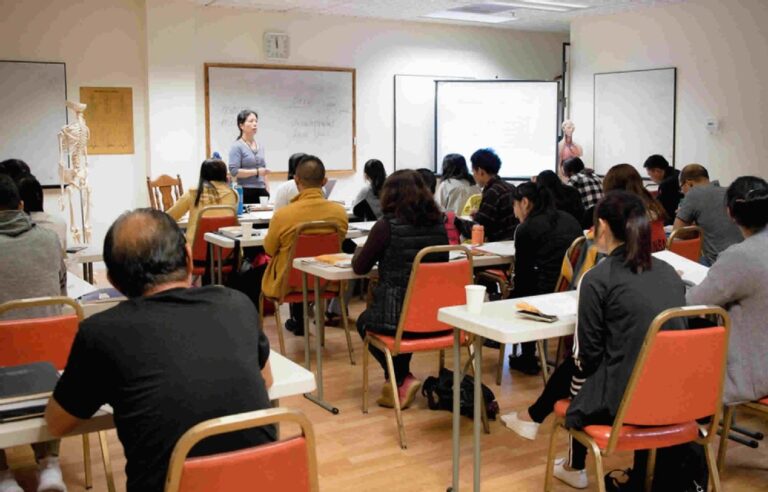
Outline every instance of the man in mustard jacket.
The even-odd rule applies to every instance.
[[[296,229],[299,224],[314,221],[328,221],[336,224],[339,232],[339,245],[345,237],[348,227],[348,217],[344,207],[337,203],[328,201],[324,196],[322,188],[327,182],[324,165],[318,157],[307,155],[298,162],[294,178],[300,193],[288,205],[276,211],[270,223],[268,232],[264,241],[265,252],[272,257],[267,267],[262,280],[262,292],[268,298],[281,299],[288,291],[287,282],[283,281],[290,271],[289,256],[296,238]],[[291,317],[286,323],[286,329],[298,335],[303,335],[303,320],[302,303],[290,304]]]

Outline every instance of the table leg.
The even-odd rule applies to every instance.
[[[207,243],[209,268],[210,283],[213,284],[215,283],[214,265],[213,244],[211,243]]]
[[[323,300],[321,296],[320,282],[320,278],[315,275],[314,280],[315,318],[316,329],[315,344],[317,373],[316,371],[317,396],[305,393],[305,397],[334,414],[338,414],[340,410],[324,400],[322,362],[322,334],[324,327],[324,317]],[[307,317],[306,310],[304,314],[306,321]],[[308,328],[305,333],[308,337]]]
[[[481,352],[483,344],[483,337],[479,336],[475,336],[474,345],[474,365],[473,369],[474,375],[474,391],[473,446],[474,457],[473,474],[473,491],[480,492],[480,476],[481,454],[480,445],[481,423],[481,413],[485,409],[481,409],[482,395],[481,385],[482,371],[482,359]]]
[[[459,492],[460,442],[460,384],[462,377],[462,369],[460,360],[461,356],[460,335],[460,330],[454,328],[453,361],[453,398],[452,421],[452,444],[453,466],[452,486],[450,490],[453,492]]]
[[[222,261],[222,248],[218,246],[214,249],[216,249],[217,255],[217,264],[218,268],[217,273],[217,282],[220,286],[221,285],[223,284],[222,279],[222,272],[223,268]]]

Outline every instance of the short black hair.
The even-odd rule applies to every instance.
[[[43,205],[44,196],[42,187],[36,178],[31,174],[22,177],[16,182],[20,196],[24,206],[24,211],[28,213],[35,212],[44,212]]]
[[[323,181],[325,178],[325,168],[323,162],[317,157],[313,155],[306,155],[300,159],[296,167],[296,175],[300,183],[306,187],[319,188],[323,186]]]
[[[17,185],[11,177],[5,174],[0,174],[0,210],[17,210],[20,202],[21,201],[19,191]]]
[[[160,211],[147,208],[124,212],[110,227],[104,241],[103,258],[108,270],[109,279],[118,290],[130,298],[139,297],[152,287],[168,282],[184,280],[187,276],[187,263],[186,238],[174,220],[168,215]]]
[[[492,148],[484,148],[478,150],[473,153],[470,159],[473,170],[480,169],[491,175],[496,175],[499,173],[501,166],[501,160]]]
[[[754,231],[762,230],[768,223],[768,182],[761,178],[753,176],[743,176],[736,179],[728,188],[726,194],[726,203],[731,215],[737,224],[747,229]]]
[[[30,168],[24,160],[16,159],[8,159],[0,162],[0,174],[5,174],[10,176],[15,181],[24,176],[31,174]]]
[[[573,157],[566,160],[562,162],[562,168],[563,174],[569,177],[578,174],[584,170],[585,166],[582,160],[578,157]]]
[[[655,154],[648,157],[644,163],[643,167],[647,169],[660,169],[665,170],[670,167],[669,163],[663,156],[658,154]]]

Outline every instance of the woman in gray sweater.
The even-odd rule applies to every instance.
[[[747,176],[736,179],[726,191],[726,205],[729,214],[740,228],[745,240],[740,243],[731,246],[721,253],[702,283],[689,291],[686,296],[687,304],[717,304],[728,310],[732,323],[729,341],[726,378],[723,398],[726,405],[759,399],[768,395],[768,366],[765,361],[768,350],[768,331],[765,326],[765,320],[768,313],[768,204],[768,184],[762,178]]]

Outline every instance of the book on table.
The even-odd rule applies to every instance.
[[[13,366],[0,367],[0,422],[29,418],[42,415],[59,378],[59,374],[55,367],[49,362],[37,362],[28,364]]]
[[[352,261],[352,254],[338,253],[336,254],[328,254],[316,256],[315,259],[316,261],[330,265],[342,268],[346,268],[351,267]]]

